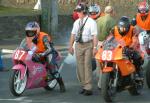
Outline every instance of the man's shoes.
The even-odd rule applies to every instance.
[[[86,96],[89,96],[93,94],[94,93],[90,90],[85,90],[83,94]]]
[[[81,89],[79,92],[79,94],[84,94],[85,90],[86,89]]]

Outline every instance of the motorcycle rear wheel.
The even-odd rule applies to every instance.
[[[139,88],[138,85],[140,84],[137,84],[142,82],[140,81],[133,81],[132,85],[131,86],[128,90],[130,94],[134,96],[142,94],[141,93],[141,89],[142,91],[143,86],[143,82],[142,85],[141,84],[142,87]],[[137,82],[139,83],[136,83]]]
[[[21,73],[20,70],[14,70],[11,75],[9,81],[9,86],[11,93],[15,96],[20,96],[24,91],[26,87],[27,83],[27,74],[25,74],[25,75],[22,81],[20,75],[21,77]]]
[[[58,83],[56,78],[52,79],[52,80],[47,82],[47,86],[44,87],[45,90],[51,91],[57,86],[57,82]],[[59,67],[57,64],[56,65],[55,63],[55,67],[58,71]]]
[[[54,79],[52,80],[47,83],[48,84],[45,88],[44,86],[44,89],[49,91],[53,90],[56,86],[57,85],[57,81],[58,80]]]
[[[136,87],[135,88],[135,84],[134,86],[128,89],[129,93],[134,96],[139,95],[140,95],[140,93]]]

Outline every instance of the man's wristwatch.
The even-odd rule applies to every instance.
[[[92,48],[97,49],[97,47],[95,46]]]

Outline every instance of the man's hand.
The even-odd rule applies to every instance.
[[[74,43],[75,39],[74,40],[75,37],[74,36],[76,35],[72,34],[71,35],[69,45],[69,50],[68,48],[69,53],[73,55],[74,54],[74,50],[73,45],[75,42]]]
[[[95,47],[93,47],[93,56],[94,58],[97,52],[97,48]]]
[[[68,49],[69,53],[73,55],[74,53],[74,48],[72,47],[73,46],[69,47],[69,51]]]

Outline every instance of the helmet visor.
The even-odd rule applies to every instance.
[[[96,15],[98,13],[94,12],[89,12],[91,16],[92,15]]]
[[[124,31],[125,33],[126,28],[125,23],[121,21],[118,23],[118,25],[119,31],[123,33]]]
[[[120,32],[124,33],[126,30],[127,29],[123,27],[119,27]]]
[[[32,37],[36,35],[36,31],[26,31],[26,36],[28,37]]]

